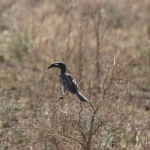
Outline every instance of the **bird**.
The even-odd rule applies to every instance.
[[[64,95],[69,92],[76,95],[79,99],[80,101],[84,102],[88,102],[88,99],[80,93],[78,89],[78,85],[75,79],[68,73],[67,72],[68,67],[67,66],[64,62],[56,62],[52,64],[46,69],[55,68],[53,67],[58,68],[61,70],[59,76],[59,80],[62,85],[62,94]]]

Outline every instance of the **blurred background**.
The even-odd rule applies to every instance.
[[[150,0],[125,0],[110,0],[32,0],[0,0],[0,150],[8,149],[15,150],[21,149],[58,150],[66,149],[70,150],[77,149],[92,150],[103,150],[116,149],[120,150],[137,149],[150,149],[150,130],[149,126],[150,104]],[[90,100],[89,104],[81,104],[75,96],[71,95],[67,96],[62,100],[58,99],[61,94],[61,86],[58,80],[60,69],[46,69],[52,63],[57,61],[64,61],[68,66],[68,72],[72,74],[79,84],[79,90]]]

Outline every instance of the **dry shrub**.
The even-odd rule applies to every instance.
[[[38,1],[34,0],[32,1],[14,1],[9,5],[12,9],[1,11],[6,12],[7,20],[4,19],[4,25],[9,25],[3,34],[3,46],[1,69],[1,81],[0,85],[3,89],[0,91],[1,99],[0,112],[1,142],[0,149],[35,149],[39,150],[44,149],[55,149],[60,150],[67,149],[71,150],[78,149],[88,150],[127,149],[149,149],[149,120],[147,112],[137,108],[136,98],[133,92],[134,86],[133,81],[135,76],[132,73],[138,74],[129,69],[135,66],[134,62],[137,58],[141,58],[138,63],[143,63],[145,54],[140,51],[140,57],[134,55],[137,48],[144,46],[133,42],[142,41],[141,35],[137,34],[137,30],[129,27],[130,22],[134,21],[134,12],[129,10],[130,18],[124,16],[124,9],[130,8],[133,4],[127,3],[125,6],[124,3],[116,5],[117,2],[101,1],[94,0],[86,1],[71,1],[67,0],[63,1],[59,0],[48,1],[44,0]],[[89,99],[89,103],[82,103],[73,95],[66,96],[63,100],[59,99],[61,87],[58,81],[59,71],[56,69],[46,70],[49,64],[56,61],[63,61],[67,63],[69,67],[68,71],[78,80],[80,91]],[[133,41],[127,39],[132,36]],[[10,21],[12,16],[15,21]],[[148,79],[144,81],[149,83]],[[128,23],[125,22],[129,19]]]

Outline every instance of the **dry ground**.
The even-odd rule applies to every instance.
[[[36,150],[102,150],[150,150],[150,45],[150,1],[132,0],[109,1],[99,0],[33,0],[1,0],[0,3],[0,150],[19,150],[23,149]],[[59,96],[61,95],[61,86],[58,80],[59,70],[55,69],[47,70],[48,65],[56,61],[61,61],[66,62],[69,68],[68,72],[74,76],[79,84],[80,91],[89,99],[89,103],[82,103],[73,95],[69,95],[60,100]]]

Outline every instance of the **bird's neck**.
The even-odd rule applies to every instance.
[[[61,70],[61,72],[59,73],[64,74],[65,74],[67,70],[67,67],[65,65],[60,68]]]
[[[61,68],[61,74],[65,74],[67,70],[66,67],[62,67],[64,68]]]
[[[61,70],[60,74],[66,74],[66,72],[62,72]]]

